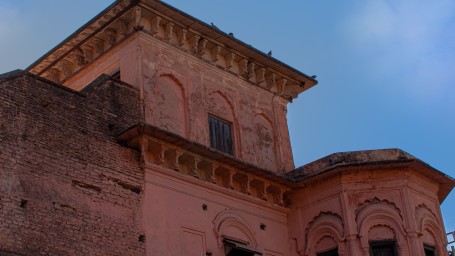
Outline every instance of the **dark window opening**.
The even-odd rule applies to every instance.
[[[318,253],[317,252],[317,256],[336,256],[340,255],[338,253],[338,248],[336,248],[326,251]]]
[[[370,242],[370,254],[373,256],[397,256],[396,246],[395,241],[391,240],[387,240],[385,241],[374,241]]]
[[[228,122],[213,116],[209,115],[208,119],[210,136],[210,147],[211,147],[220,151],[228,154],[233,155],[233,139],[232,134],[231,123]]]
[[[424,245],[425,256],[433,256],[437,255],[435,253],[435,247],[427,245]]]
[[[259,256],[263,255],[263,254],[251,248],[247,242],[236,240],[237,239],[224,238],[223,240],[225,251],[225,255],[228,256]]]
[[[121,80],[121,74],[119,69],[118,71],[114,72],[111,76],[116,79]]]

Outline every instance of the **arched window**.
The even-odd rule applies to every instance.
[[[319,256],[339,256],[338,252],[338,248],[333,248],[335,249],[331,249],[327,251],[317,253],[316,255]]]
[[[250,256],[261,255],[263,254],[257,251],[253,248],[245,241],[241,241],[234,238],[227,237],[223,237],[223,241],[225,254],[227,256]]]
[[[241,217],[239,213],[234,210],[227,210],[219,213],[216,217],[213,222],[215,226],[216,235],[218,239],[219,246],[222,251],[219,255],[234,256],[247,256],[262,255],[262,253],[257,250],[257,242],[246,221]]]
[[[435,247],[428,245],[424,245],[424,248],[425,256],[433,256],[437,255],[435,253]]]
[[[394,240],[384,240],[382,241],[370,241],[370,255],[373,256],[395,256],[399,255],[397,253],[396,244]]]
[[[344,255],[345,247],[342,241],[344,239],[343,230],[343,224],[341,216],[335,213],[327,212],[322,212],[314,218],[308,225],[308,227],[305,232],[306,242],[306,249],[304,255],[309,256],[333,256]]]

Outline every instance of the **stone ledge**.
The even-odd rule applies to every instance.
[[[166,168],[170,171],[175,171],[179,173],[197,178],[203,181],[209,182],[225,188],[237,191],[266,201],[274,204],[285,205],[285,195],[290,189],[291,184],[287,179],[272,172],[243,162],[229,155],[203,145],[188,140],[175,134],[165,131],[153,126],[145,124],[139,124],[120,134],[117,138],[119,142],[127,146],[141,151],[142,157],[142,161],[146,164],[155,164]]]

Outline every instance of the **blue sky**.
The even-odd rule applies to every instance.
[[[402,0],[288,1],[238,0],[224,1],[202,0],[185,1],[167,0],[166,2],[208,23],[212,22],[223,31],[235,33],[235,37],[265,52],[272,50],[274,57],[310,75],[317,75],[319,85],[302,94],[289,106],[288,119],[296,167],[335,152],[387,148],[400,148],[455,178],[455,169],[452,162],[455,158],[455,32],[455,0]],[[99,0],[62,1],[58,0],[0,0],[0,73],[25,68],[110,4],[113,1]],[[447,231],[455,230],[455,219],[450,212],[455,212],[455,192],[443,204],[442,208]]]

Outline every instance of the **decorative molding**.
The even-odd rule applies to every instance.
[[[173,31],[174,23],[170,22],[168,22],[167,24],[166,22],[165,29],[165,33],[164,40],[167,42],[169,42],[172,37],[173,33]]]
[[[186,38],[187,32],[187,30],[182,28],[180,31],[180,33],[178,35],[178,46],[182,47],[184,46],[186,41],[187,41],[187,36]]]
[[[78,48],[72,53],[71,58],[75,64],[76,63],[78,66],[82,66],[86,64],[85,55],[85,54],[81,48]]]
[[[236,57],[235,53],[231,52],[229,52],[226,56],[226,69],[228,69],[228,70],[232,68],[234,64],[235,60],[236,62]]]
[[[257,80],[258,84],[262,85],[263,82],[265,82],[265,78],[266,70],[265,68],[260,68],[258,74],[258,78]]]
[[[196,55],[198,55],[199,45],[199,43],[201,36],[196,34],[197,35],[193,35],[191,44],[191,52]]]
[[[205,54],[207,43],[208,42],[207,39],[203,38],[202,37],[199,41],[198,45],[197,54],[198,57],[202,57]]]
[[[268,83],[267,85],[268,89],[272,89],[272,88],[276,87],[276,79],[277,75],[275,73],[271,73],[269,76]]]
[[[105,30],[105,40],[107,43],[109,48],[115,45],[117,41],[116,30],[112,28],[109,28]]]
[[[95,51],[95,52],[98,56],[104,53],[104,40],[100,38],[96,37],[93,40],[93,44]]]
[[[141,147],[144,163],[148,165],[153,164],[166,168],[170,171],[194,177],[200,180],[207,182],[257,198],[270,203],[285,206],[284,200],[285,193],[289,191],[289,188],[274,182],[269,181],[256,175],[242,171],[214,160],[204,157],[193,152],[178,147],[178,146],[164,142],[158,139],[146,136],[148,137],[142,137],[142,147]]]
[[[386,227],[393,231],[394,235],[391,239],[395,239],[397,243],[397,250],[399,251],[399,255],[408,255],[406,245],[407,245],[406,238],[407,235],[404,220],[398,207],[394,204],[385,200],[381,200],[376,197],[371,200],[366,201],[357,208],[356,213],[356,219],[362,250],[367,253],[369,249],[369,231],[376,227],[381,226]]]
[[[291,100],[304,90],[302,83],[284,75],[270,67],[247,56],[242,55],[238,51],[183,25],[179,22],[143,6],[137,5],[129,9],[125,9],[129,1],[119,1],[118,5],[99,19],[88,26],[80,33],[72,38],[73,42],[65,44],[30,69],[31,72],[48,78],[52,78],[54,82],[62,83],[68,79],[77,72],[93,62],[107,51],[112,48],[137,31],[141,31],[195,56],[202,59],[218,68],[225,70],[254,85],[262,88],[287,100]],[[55,69],[59,70],[60,76],[55,75]],[[64,63],[65,59],[73,64]]]
[[[363,210],[367,208],[371,205],[383,205],[384,207],[393,208],[393,211],[396,211],[399,215],[401,220],[403,217],[400,209],[394,203],[384,199],[384,200],[379,199],[381,198],[375,197],[369,200],[366,200],[358,205],[358,206],[355,212],[357,218]]]
[[[152,18],[151,21],[150,33],[153,35],[155,35],[159,33],[160,27],[160,23],[162,18],[160,16],[156,16]]]
[[[84,54],[86,62],[86,64],[92,62],[94,60],[93,53],[93,47],[89,45],[83,45],[81,48]]]
[[[257,242],[251,228],[249,227],[248,222],[241,217],[240,213],[232,209],[228,209],[221,212],[217,214],[213,221],[215,237],[217,238],[218,246],[221,249],[223,245],[223,236],[226,229],[233,228],[239,231],[244,235],[247,240],[246,242],[254,248],[256,248],[258,243]],[[240,240],[241,238],[236,237]]]
[[[338,246],[338,254],[344,256],[345,254],[345,243],[344,226],[342,217],[336,213],[330,212],[321,212],[309,222],[305,231],[305,248],[303,255],[307,256],[314,255],[317,253],[315,250],[319,242],[324,238],[328,237],[332,239]]]
[[[438,220],[435,215],[425,204],[420,204],[422,205],[417,206],[415,210],[415,215],[418,232],[419,236],[423,236],[426,234],[431,236],[434,240],[435,244],[431,244],[435,247],[437,255],[444,255],[445,251],[445,248],[441,246],[447,243],[443,226]]]
[[[143,29],[142,16],[142,8],[138,6],[137,5],[134,9],[134,18],[133,16],[134,22],[134,27],[133,27],[135,31],[139,31]]]
[[[248,61],[247,59],[243,59],[239,61],[239,76],[243,77],[247,79],[248,77]]]
[[[60,70],[62,74],[64,77],[68,77],[72,75],[74,70],[74,66],[72,62],[71,61],[67,59],[63,59],[60,63]]]
[[[212,60],[213,62],[217,62],[220,58],[220,54],[221,54],[222,47],[218,45],[216,45],[212,50]]]
[[[253,83],[256,79],[255,67],[255,63],[253,62],[249,62],[248,65],[248,74],[247,76],[248,80],[253,81]]]

